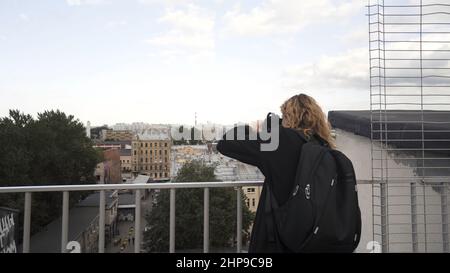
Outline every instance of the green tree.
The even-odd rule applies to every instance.
[[[176,250],[198,250],[202,248],[203,242],[203,189],[182,189],[176,191]],[[210,244],[211,248],[217,248],[230,247],[235,244],[236,236],[236,190],[232,188],[212,188],[210,191]],[[146,217],[149,229],[144,234],[144,246],[147,252],[167,252],[169,249],[169,226],[170,194],[169,190],[162,190],[157,198],[157,202]],[[183,165],[179,172],[175,182],[214,182],[221,183],[216,178],[214,174],[215,166],[206,166],[202,163],[198,161],[192,161]],[[255,215],[245,205],[246,197],[242,192],[243,216],[243,241],[245,242],[249,238],[248,230]]]
[[[90,139],[86,137],[84,125],[72,116],[59,111],[48,111],[37,114],[37,120],[16,110],[11,110],[9,116],[0,119],[0,169],[0,186],[41,185],[60,185],[94,183],[94,172],[96,165],[101,159],[99,152],[92,148],[93,144]],[[34,193],[32,207],[32,234],[61,214],[62,193]],[[15,208],[20,210],[19,220],[22,221],[23,203],[23,194],[1,194],[0,199],[0,206]],[[78,202],[86,193],[72,192],[70,196],[70,204]]]

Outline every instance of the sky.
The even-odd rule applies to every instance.
[[[135,122],[193,124],[195,115],[200,123],[211,122],[226,124],[264,119],[268,112],[279,113],[282,102],[297,93],[305,93],[314,97],[325,111],[349,109],[369,109],[368,50],[366,1],[354,0],[89,0],[0,0],[0,116],[7,116],[10,108],[34,115],[45,110],[59,109],[85,122],[95,125]]]

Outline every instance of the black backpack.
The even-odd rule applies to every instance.
[[[296,131],[306,142],[303,146],[297,168],[295,182],[288,201],[279,206],[267,182],[265,191],[266,197],[265,204],[266,224],[270,242],[277,242],[283,252],[353,252],[359,244],[361,232],[361,216],[358,201],[356,178],[352,163],[342,152],[330,148],[326,142],[316,135],[313,141],[300,132]]]

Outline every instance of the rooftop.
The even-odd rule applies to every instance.
[[[132,150],[130,149],[120,149],[120,156],[131,156],[132,154]]]
[[[57,253],[61,251],[61,233],[62,219],[61,217],[45,226],[43,230],[34,235],[30,239],[30,251],[33,253]],[[99,215],[99,207],[74,207],[69,212],[69,220],[68,241],[75,241],[81,234]]]
[[[333,128],[337,128],[379,141],[388,142],[388,144],[401,148],[414,149],[418,149],[425,145],[424,148],[432,150],[437,153],[446,154],[450,153],[447,148],[448,144],[445,140],[450,139],[450,111],[429,111],[427,110],[422,112],[417,110],[391,110],[375,111],[372,116],[370,110],[361,110],[357,111],[329,111],[328,118]],[[436,140],[434,141],[426,141],[422,144],[422,133],[425,140]],[[374,130],[372,135],[371,126]]]
[[[69,220],[68,241],[75,241],[99,215],[99,206],[100,194],[98,192],[90,195],[80,202],[73,208],[69,210]],[[55,253],[60,252],[61,245],[61,234],[62,218],[60,217],[44,227],[44,229],[34,235],[30,238],[31,252],[42,253]],[[112,196],[113,191],[106,191],[105,197],[106,207],[108,208],[112,206],[115,200]]]

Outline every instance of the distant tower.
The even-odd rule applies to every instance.
[[[197,112],[195,112],[195,126],[197,126]]]
[[[87,122],[86,131],[86,136],[89,138],[91,138],[91,125],[90,121]]]

